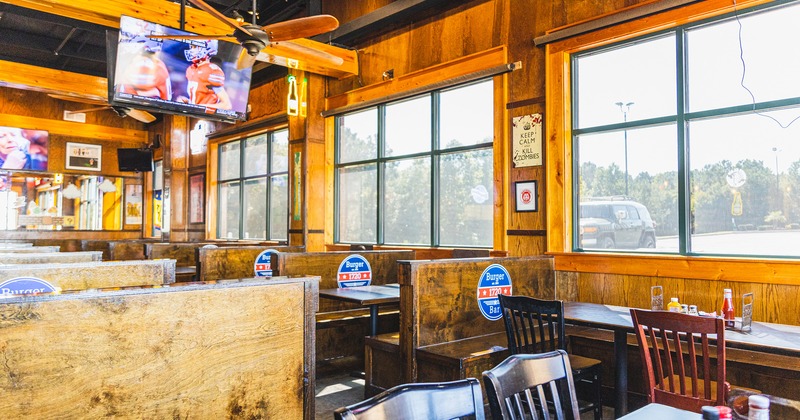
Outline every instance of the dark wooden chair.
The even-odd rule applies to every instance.
[[[722,318],[702,317],[671,312],[630,309],[631,315],[643,362],[645,386],[649,403],[659,403],[691,411],[699,412],[704,405],[725,405],[729,385],[726,381],[724,326]],[[716,340],[716,354],[712,354],[710,343],[712,339]]]
[[[559,349],[551,352],[534,354],[518,354],[512,355],[491,370],[483,372],[483,377],[492,417],[496,420],[551,418],[551,413],[557,420],[568,419],[579,420],[580,418],[574,384],[568,354],[563,350]]]
[[[560,349],[567,350],[566,338],[563,320],[563,302],[556,300],[543,300],[525,296],[515,296],[499,295],[508,342],[510,354],[529,354],[549,352]],[[569,358],[575,383],[584,383],[591,387],[592,400],[579,405],[580,412],[593,411],[595,420],[602,419],[602,366],[600,360],[570,354]]]
[[[446,420],[458,418],[485,420],[480,382],[475,377],[450,382],[428,383],[415,383],[399,385],[358,403],[337,409],[334,413],[334,420],[391,420],[395,419],[416,420]]]

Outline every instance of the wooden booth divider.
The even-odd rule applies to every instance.
[[[17,277],[33,277],[44,280],[56,287],[60,288],[65,291],[115,287],[138,286],[150,285],[157,286],[175,283],[175,260],[163,259],[159,260],[89,262],[77,263],[20,264],[0,266],[0,282]]]
[[[60,246],[30,246],[26,247],[4,247],[0,248],[0,252],[5,253],[53,253],[60,252]]]
[[[139,287],[116,290],[95,290],[44,296],[14,297],[0,301],[0,317],[3,329],[0,346],[3,350],[0,417],[20,419],[60,418],[261,418],[314,419],[314,389],[315,385],[313,315],[316,310],[318,278],[302,278],[189,283],[158,288]]]
[[[270,245],[224,246],[211,246],[207,245],[196,248],[196,273],[195,280],[200,281],[206,281],[224,279],[250,278],[255,276],[255,261],[258,255],[267,250],[272,250],[289,253],[302,252],[305,248],[301,246]],[[276,276],[281,274],[275,273]]]
[[[76,252],[65,252],[13,253],[0,252],[0,266],[4,264],[42,264],[87,262],[102,261],[103,253],[99,251],[78,251]]]
[[[555,296],[552,258],[547,257],[511,257],[505,258],[454,259],[407,261],[400,261],[398,277],[400,285],[400,332],[367,337],[365,368],[366,378],[365,395],[370,396],[396,385],[411,382],[449,381],[469,377],[481,377],[482,372],[491,368],[508,356],[506,336],[502,318],[492,321],[482,314],[478,297],[479,282],[486,269],[493,265],[500,265],[506,270],[511,282],[512,294],[532,296],[551,300]]]
[[[316,317],[317,337],[317,362],[319,371],[362,370],[364,365],[364,338],[368,333],[370,310],[352,303],[321,299]],[[362,256],[369,264],[371,271],[371,285],[380,285],[398,283],[398,262],[402,260],[414,260],[415,250],[360,250],[351,251],[280,253],[272,256],[272,265],[275,275],[287,276],[296,275],[311,275],[320,276],[320,289],[333,289],[338,287],[338,270],[345,259],[356,254]],[[379,332],[397,331],[399,327],[399,311],[397,305],[386,305],[379,307],[378,328]]]

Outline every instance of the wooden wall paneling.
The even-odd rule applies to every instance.
[[[328,190],[326,182],[326,161],[325,118],[318,112],[307,112],[305,119],[306,123],[305,186],[305,195],[304,199],[307,218],[306,223],[307,231],[306,250],[310,252],[325,250],[326,237],[325,232],[327,206],[326,205],[326,194]],[[306,91],[305,96],[301,95],[301,99],[305,97],[308,103],[307,108],[313,110],[323,109],[325,102],[325,81],[322,76],[306,73],[307,83],[302,83],[298,87],[306,84]]]
[[[307,245],[308,236],[307,214],[308,210],[307,191],[308,168],[307,163],[307,135],[306,118],[298,116],[289,116],[289,187],[288,191],[289,217],[289,245],[300,246]],[[302,82],[305,73],[296,69],[289,72],[297,77],[298,82]]]
[[[323,13],[332,15],[337,17],[341,25],[351,21],[361,16],[376,10],[391,3],[391,0],[362,0],[357,2],[322,2]]]
[[[218,212],[217,208],[218,204],[218,189],[219,183],[216,175],[218,171],[219,151],[219,142],[209,143],[208,150],[208,154],[206,172],[206,190],[205,213],[205,238],[210,239],[217,238],[217,224]]]
[[[255,121],[261,118],[271,116],[277,113],[286,111],[286,103],[288,92],[288,85],[285,78],[280,78],[268,83],[252,88],[249,96],[248,101],[251,106],[251,111],[248,115],[248,121]]]
[[[189,144],[190,118],[185,116],[171,115],[165,117],[169,131],[162,138],[164,153],[164,183],[169,183],[170,189],[169,199],[170,223],[169,237],[171,241],[185,241],[189,240],[188,233],[188,179],[189,157]]]
[[[508,182],[511,166],[506,134],[509,129],[509,116],[505,106],[508,96],[508,74],[503,74],[493,77],[494,89],[494,108],[493,168],[494,191],[493,198],[493,249],[505,251],[509,249],[506,232],[509,225],[508,209],[505,203],[509,203],[510,189]]]
[[[741,315],[741,296],[746,293],[754,293],[753,319],[758,321],[796,325],[800,325],[800,306],[796,304],[800,298],[800,285],[790,285],[755,282],[743,282],[697,279],[608,274],[600,273],[577,273],[577,293],[572,300],[605,304],[645,308],[650,308],[650,286],[659,285],[663,287],[665,304],[673,297],[678,297],[681,303],[697,305],[699,310],[711,312],[720,310],[724,288],[732,288],[737,316]],[[575,275],[564,272],[567,288]]]
[[[325,214],[324,227],[324,242],[326,245],[324,250],[329,250],[328,246],[334,243],[335,217],[336,212],[335,205],[335,197],[334,192],[335,178],[337,175],[335,167],[335,147],[336,127],[336,121],[334,117],[329,117],[325,119],[325,153],[324,184],[325,188],[324,199]]]

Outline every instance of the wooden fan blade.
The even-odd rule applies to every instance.
[[[73,102],[95,105],[107,105],[107,101],[97,100],[80,97],[67,95],[55,94],[47,94],[51,97],[57,99]],[[80,112],[78,111],[69,111],[72,112]]]
[[[252,33],[247,29],[240,26],[238,22],[234,20],[229,18],[203,1],[204,0],[187,0],[202,10],[210,14],[222,22],[235,29],[238,29],[252,37]]]
[[[328,15],[316,15],[275,23],[261,27],[263,31],[268,34],[270,41],[275,42],[309,37],[323,33],[329,32],[338,28],[339,24],[338,20],[334,16]]]
[[[344,62],[343,58],[324,51],[295,43],[289,42],[274,42],[261,51],[268,55],[276,55],[293,59],[300,61],[309,61],[317,63],[324,63],[333,66],[340,66]],[[259,55],[258,59],[262,61],[271,62],[273,60],[264,59]]]
[[[257,56],[251,55],[244,49],[242,49],[239,56],[237,60],[237,69],[240,70],[253,66],[253,65],[257,59]]]
[[[146,111],[137,109],[127,109],[127,115],[141,122],[146,123],[150,123],[156,120],[156,117],[150,113]]]
[[[227,41],[239,44],[239,42],[233,35],[229,34],[227,35],[148,35],[147,38],[158,39],[170,39],[174,40],[189,39],[202,39],[206,40],[215,39]]]

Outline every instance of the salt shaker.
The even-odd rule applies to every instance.
[[[767,396],[761,395],[750,395],[748,401],[749,405],[748,414],[748,420],[769,420],[769,408],[770,402]]]

